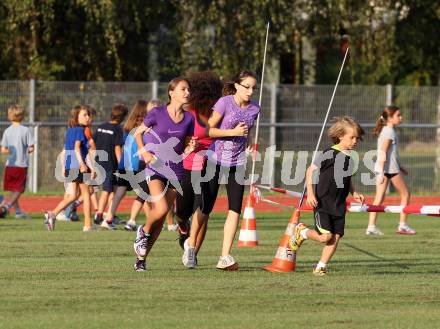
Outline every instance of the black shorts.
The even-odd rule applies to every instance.
[[[388,178],[389,179],[393,178],[393,177],[398,175],[398,173],[384,173],[384,176]]]
[[[129,191],[133,190],[133,189],[130,182],[127,179],[120,176],[117,176],[116,183],[117,186],[126,187],[127,191]],[[126,175],[127,173],[127,171],[124,169],[120,169],[119,168],[118,173],[122,175]],[[137,174],[137,172],[128,171],[129,176],[130,175],[134,175],[133,176]]]
[[[334,234],[338,234],[342,237],[344,235],[345,223],[345,216],[334,216],[330,214],[324,212],[318,211],[314,211],[314,217],[315,227],[316,231],[320,234],[326,234],[330,233]]]
[[[196,194],[194,191],[193,183],[200,185],[200,180],[192,182],[192,176],[191,178],[192,171],[185,169],[183,178],[181,184],[183,195],[177,192],[176,201],[176,215],[181,219],[185,221],[189,220],[189,219],[198,208],[202,209],[202,196],[201,192]]]
[[[89,174],[90,172],[89,168],[88,171],[86,173],[82,173],[76,168],[70,168],[72,169],[67,169],[64,171],[64,175],[67,179],[66,181],[70,183],[71,182],[79,183],[80,184],[85,183],[85,179],[84,174]]]
[[[116,186],[117,182],[116,176],[113,172],[109,171],[108,173],[106,170],[103,183],[101,185],[103,191],[110,193],[114,191],[114,187]]]
[[[150,191],[147,183],[153,180],[160,180],[164,185],[166,187],[168,183],[168,188],[170,188],[175,189],[175,188],[171,182],[166,178],[156,174],[155,174],[151,176],[147,176],[145,180],[142,180],[142,181],[139,185],[142,191],[147,194],[150,195]],[[142,203],[146,201],[143,196],[138,194],[136,200],[137,200]]]
[[[217,197],[220,181],[224,175],[226,179],[226,186],[228,201],[228,209],[240,214],[241,212],[244,190],[244,172],[245,168],[241,166],[239,167],[234,166],[232,167],[221,167],[220,165],[216,165],[215,169],[216,171],[214,177],[208,182],[201,183],[202,197],[202,213],[208,215],[212,212]],[[236,180],[236,172],[242,172],[241,182]],[[206,170],[209,170],[210,165],[209,164]]]

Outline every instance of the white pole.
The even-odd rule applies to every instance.
[[[259,105],[261,107],[263,89],[264,85],[264,75],[266,59],[267,48],[269,31],[270,25],[268,21],[266,31],[265,45],[264,50],[263,62],[260,86]],[[254,173],[255,173],[256,156],[258,141],[259,129],[260,113],[257,117],[257,119],[255,137],[253,149],[253,158],[251,176],[251,189],[252,189]]]
[[[152,81],[152,99],[158,99],[158,82],[159,81],[156,80]]]
[[[29,82],[29,121],[32,125],[35,121],[35,80],[33,79],[32,78]]]
[[[39,149],[38,145],[39,133],[39,126],[35,124],[34,131],[34,141],[33,162],[32,183],[32,192],[37,194],[38,190],[38,153]]]
[[[331,98],[322,127],[314,153],[313,152],[312,163],[313,163],[315,159],[317,151],[318,151],[321,141],[325,128],[329,115],[330,111],[334,98],[339,82],[344,66],[349,51],[349,47],[347,47],[343,60],[337,79]],[[299,202],[298,208],[300,208],[302,204],[306,190],[306,182],[300,199]]]
[[[270,130],[270,146],[275,146],[276,144],[276,126],[275,128],[276,119],[277,101],[276,103],[277,97],[277,87],[275,83],[272,83],[270,87],[271,87],[271,92],[270,113],[270,125],[271,123]],[[275,156],[273,156],[270,161],[271,168],[270,172],[271,176],[271,185],[274,185],[275,181]]]
[[[391,84],[387,84],[386,87],[386,106],[391,106],[392,104],[393,95],[392,94],[392,86]]]
[[[34,136],[36,127],[34,126],[35,122],[35,80],[31,79],[29,82],[29,122],[32,127],[33,125],[34,132]],[[30,175],[31,179],[29,181],[29,188],[31,192],[35,193],[37,189],[36,184],[35,186],[35,181],[37,181],[38,174],[37,163],[38,159],[33,156],[30,165]],[[34,146],[36,150],[37,145],[36,139]]]

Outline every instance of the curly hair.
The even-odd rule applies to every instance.
[[[190,108],[194,110],[198,114],[204,117],[209,118],[212,112],[212,108],[217,101],[222,95],[223,83],[217,75],[211,71],[204,71],[202,72],[195,72],[190,74],[188,78],[189,83],[191,87],[191,91],[189,101],[188,103]]]

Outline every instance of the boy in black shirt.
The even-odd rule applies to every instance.
[[[102,186],[102,192],[99,199],[98,208],[95,218],[95,224],[101,224],[101,227],[108,229],[114,229],[115,227],[111,221],[103,221],[103,212],[109,199],[110,194],[113,193],[114,187],[116,184],[116,178],[115,174],[118,168],[118,164],[121,159],[123,143],[123,131],[120,125],[125,118],[128,112],[128,110],[126,106],[118,104],[112,107],[111,116],[110,121],[100,125],[95,133],[93,138],[95,142],[97,151],[105,151],[108,156],[107,160],[101,159],[98,153],[96,161],[105,171],[105,177]]]
[[[326,266],[336,251],[339,240],[344,235],[346,204],[346,198],[350,192],[356,201],[363,203],[365,196],[355,191],[351,178],[357,165],[357,153],[352,151],[357,145],[358,140],[362,140],[363,130],[351,117],[337,117],[328,132],[334,144],[331,148],[326,150],[316,158],[312,165],[308,169],[306,175],[307,197],[306,204],[314,208],[315,230],[307,228],[305,224],[299,223],[295,228],[294,233],[289,241],[289,245],[292,251],[296,251],[306,239],[317,241],[325,244],[319,262],[313,270],[313,274],[322,276],[326,274]]]

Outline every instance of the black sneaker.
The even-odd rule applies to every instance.
[[[189,238],[189,230],[185,232],[182,231],[180,227],[178,229],[178,235],[179,233],[178,241],[180,246],[184,251],[184,245],[185,241]]]
[[[96,213],[94,218],[94,222],[96,225],[100,225],[103,221],[103,214],[101,213]]]
[[[142,272],[147,271],[146,262],[146,260],[138,259],[137,259],[135,264],[134,265],[134,270],[138,272]]]

